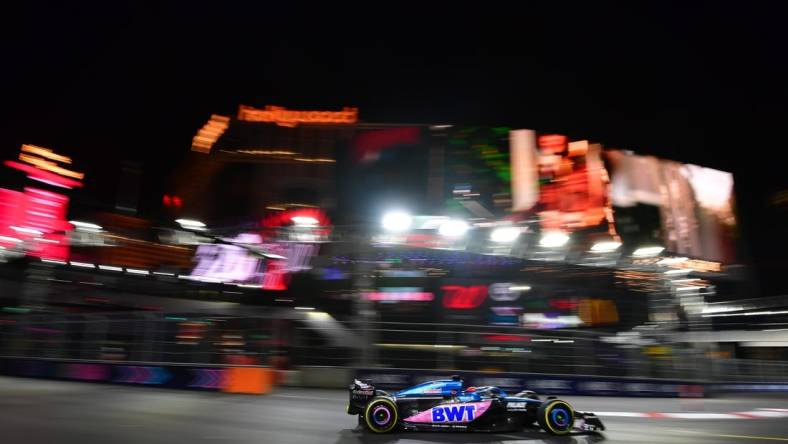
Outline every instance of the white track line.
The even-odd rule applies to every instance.
[[[690,420],[705,419],[717,420],[720,419],[764,419],[783,418],[788,417],[788,409],[759,409],[754,411],[725,413],[695,412],[618,412],[614,411],[610,412],[594,412],[597,416],[604,417],[621,417],[638,418],[661,419],[686,419]]]

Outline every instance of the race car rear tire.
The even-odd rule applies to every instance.
[[[369,402],[364,412],[363,418],[365,424],[370,431],[377,433],[387,433],[394,430],[398,423],[398,413],[396,404],[391,399],[380,397],[376,397]]]
[[[564,401],[557,399],[553,399],[543,403],[538,410],[537,415],[537,422],[542,429],[551,434],[556,435],[564,435],[569,434],[572,430],[574,425],[575,415],[574,411],[570,404]]]

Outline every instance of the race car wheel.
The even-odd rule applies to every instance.
[[[364,415],[364,421],[367,427],[372,431],[376,433],[386,433],[392,431],[396,426],[398,422],[398,415],[397,408],[394,402],[386,398],[379,397],[372,400],[366,407]]]
[[[537,415],[537,422],[542,429],[551,434],[556,435],[565,435],[570,433],[574,425],[575,416],[573,408],[567,402],[557,399],[553,399],[542,404],[538,410]]]

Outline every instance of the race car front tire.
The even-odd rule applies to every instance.
[[[537,414],[537,422],[542,429],[551,434],[556,435],[564,435],[569,434],[572,430],[574,425],[575,415],[574,411],[570,404],[564,401],[557,399],[553,399],[543,403],[539,408]]]
[[[364,412],[363,418],[365,424],[370,431],[377,433],[388,433],[395,429],[398,423],[398,413],[396,404],[391,399],[380,397],[376,397],[369,402]]]

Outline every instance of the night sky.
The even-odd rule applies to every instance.
[[[88,182],[83,201],[100,204],[113,198],[116,169],[106,167],[114,160],[139,161],[145,175],[143,208],[154,206],[162,194],[162,178],[189,149],[192,136],[212,113],[232,115],[239,104],[276,104],[299,109],[359,107],[362,121],[500,124],[558,132],[602,142],[609,147],[624,148],[735,172],[743,259],[756,263],[762,293],[788,292],[778,273],[787,269],[786,208],[768,204],[773,193],[788,188],[783,152],[787,99],[788,60],[784,50],[786,9],[777,3],[753,5],[742,2],[543,2],[551,5],[501,1],[496,7],[461,7],[455,2],[391,2],[339,8],[332,2],[286,6],[271,2],[225,2],[218,4],[196,1],[156,4],[109,2],[54,5],[37,1],[3,15],[0,153],[13,158],[23,142],[42,145],[70,155],[87,172]]]

